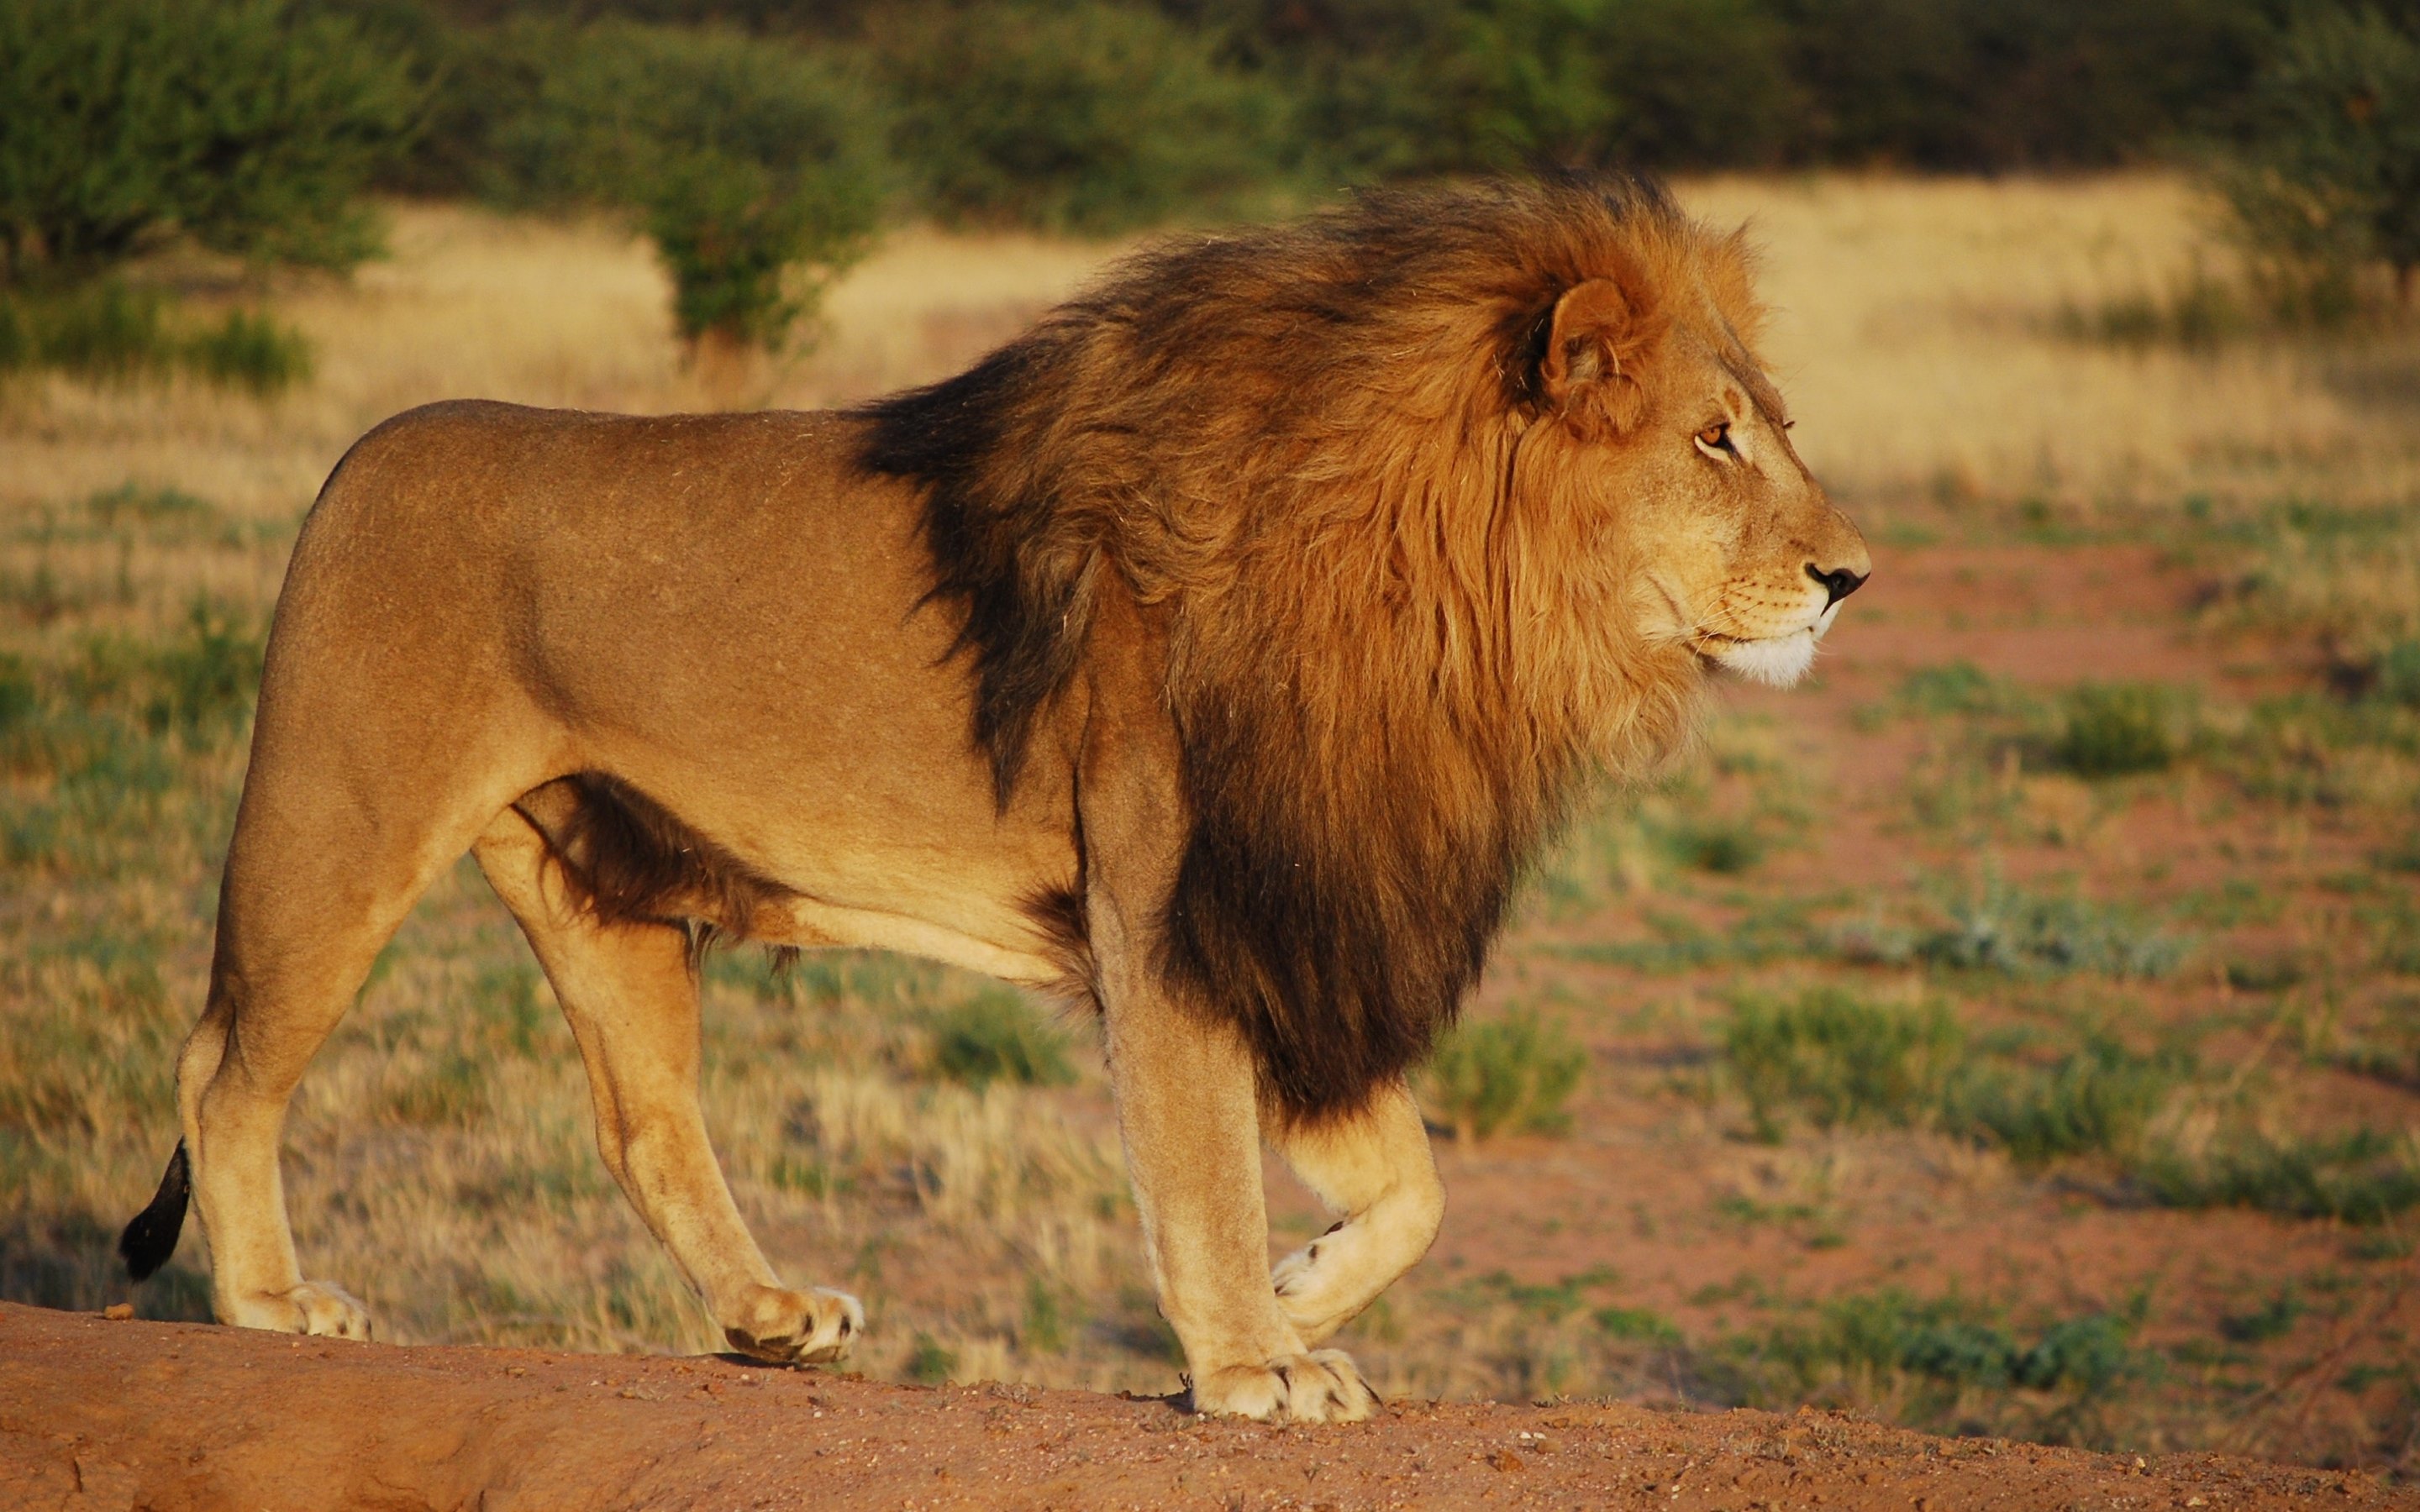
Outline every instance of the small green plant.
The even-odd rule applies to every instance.
[[[2155,1149],[2137,1164],[2135,1174],[2160,1202],[2179,1208],[2242,1207],[2296,1217],[2325,1218],[2359,1225],[2377,1225],[2420,1205],[2420,1155],[2408,1136],[2398,1140],[2366,1128],[2337,1136],[2281,1139],[2253,1134],[2228,1138],[2195,1155],[2171,1148]]]
[[[980,1087],[996,1080],[1030,1086],[1069,1084],[1076,1078],[1064,1037],[1040,1016],[1024,998],[1009,991],[986,989],[944,1011],[933,1023],[932,1067],[943,1078]]]
[[[2062,701],[2062,724],[2053,750],[2058,764],[2083,777],[2105,778],[2164,770],[2180,754],[2175,729],[2178,717],[2172,693],[2155,685],[2124,684],[2105,685],[2088,684],[2071,689]]]
[[[2115,1041],[2098,1037],[2051,1066],[1977,1066],[1951,1088],[1944,1118],[1948,1128],[1995,1141],[2022,1165],[2035,1166],[2077,1154],[2121,1152],[2131,1149],[2190,1069],[2175,1058],[2138,1057]]]
[[[1422,1075],[1428,1108],[1467,1144],[1508,1130],[1551,1134],[1566,1132],[1572,1122],[1565,1106],[1585,1075],[1589,1056],[1558,1023],[1544,1019],[1534,1008],[1522,1008],[1492,1021],[1466,1021],[1447,1036]]]
[[[1708,818],[1682,820],[1658,828],[1654,837],[1675,864],[1718,875],[1735,875],[1752,870],[1764,856],[1767,844],[1752,825],[1742,821]]]
[[[1962,659],[1945,664],[1916,669],[1907,674],[1894,697],[1894,702],[1907,712],[1931,716],[1974,716],[2002,713],[2016,697],[2007,682]]]
[[[1725,1029],[1724,1049],[1727,1063],[1748,1105],[1760,1138],[1778,1140],[1785,1112],[1798,1110],[1819,1127],[1915,1124],[1930,1116],[1965,1057],[1963,1034],[1946,1008],[1935,1002],[1905,1009],[1866,1001],[1838,988],[1819,986],[1788,1002],[1751,998],[1740,1002]]]
[[[2141,1301],[2125,1314],[2093,1313],[2055,1320],[2026,1341],[1988,1310],[1953,1294],[1922,1300],[1896,1288],[1833,1297],[1815,1307],[1809,1319],[1777,1324],[1761,1336],[1732,1340],[1730,1352],[1781,1381],[1768,1383],[1763,1391],[1870,1401],[1892,1395],[1893,1384],[1905,1381],[1951,1394],[1969,1389],[1998,1391],[2011,1386],[2091,1398],[2152,1370],[2153,1361],[2130,1342],[2140,1321]]]
[[[178,351],[179,364],[209,381],[267,396],[281,393],[308,379],[314,367],[309,341],[299,332],[282,326],[263,313],[233,308],[221,320],[184,338]]]
[[[1028,1278],[1027,1291],[1017,1335],[1018,1346],[1026,1351],[1051,1354],[1063,1352],[1068,1346],[1070,1335],[1068,1309],[1058,1292],[1038,1274]]]
[[[907,1365],[907,1373],[911,1380],[925,1384],[939,1384],[948,1381],[958,1366],[958,1355],[927,1335],[918,1334]]]
[[[2404,639],[2390,645],[2379,656],[2375,668],[2374,696],[2405,708],[2420,709],[2420,639]]]
[[[2072,340],[2133,348],[2170,346],[2205,351],[2251,333],[2258,324],[2241,289],[2211,275],[2196,261],[2188,272],[2159,294],[2136,293],[2110,298],[2090,305],[2071,303],[2061,307],[2052,322],[2058,333]]]
[[[261,313],[232,309],[218,323],[192,329],[174,318],[175,308],[163,294],[111,279],[78,285],[0,293],[0,372],[51,368],[91,382],[122,383],[184,372],[218,386],[242,389],[267,398],[307,379],[313,367],[307,338]]]
[[[2186,942],[2148,922],[2132,910],[2071,894],[2034,894],[1990,877],[1981,887],[1947,901],[1947,925],[1925,934],[1915,947],[1917,957],[1939,966],[2035,977],[2093,971],[2118,977],[2158,978],[2176,970],[2186,955]]]
[[[2287,1335],[2309,1308],[2294,1286],[2288,1284],[2279,1288],[2262,1305],[2245,1313],[2227,1315],[2220,1319],[2220,1333],[2228,1339],[2240,1343],[2263,1343]]]

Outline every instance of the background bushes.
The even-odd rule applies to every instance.
[[[2362,268],[2385,263],[2408,295],[2420,257],[2420,2],[2351,9],[2313,0],[0,0],[0,280],[84,283],[172,234],[260,263],[348,268],[378,244],[362,188],[481,194],[509,206],[587,204],[621,210],[652,238],[674,281],[675,322],[690,339],[776,347],[890,208],[954,223],[1096,234],[1254,210],[1355,182],[1559,163],[1689,169],[1873,164],[1960,171],[2105,165],[2195,151],[2210,163],[2270,282],[2268,304],[2302,317],[2349,314]],[[17,361],[44,361],[20,330]]]
[[[874,63],[900,111],[894,143],[926,206],[946,221],[1094,232],[1112,231],[1230,204],[1242,193],[1284,177],[1295,147],[1289,98],[1272,78],[1237,68],[1220,56],[1216,35],[1185,27],[1156,12],[1091,0],[1064,7],[1024,1],[962,9],[930,8],[882,18],[871,34]]]
[[[421,103],[405,61],[373,48],[349,20],[269,0],[181,4],[166,0],[0,0],[0,282],[75,281],[107,270],[172,230],[256,261],[347,268],[377,249],[376,229],[358,193],[402,144]]]
[[[609,22],[582,28],[529,26],[504,39],[505,75],[526,80],[522,107],[485,116],[490,150],[473,158],[489,195],[511,204],[600,204],[634,211],[674,279],[675,324],[692,340],[712,332],[738,343],[773,346],[812,304],[819,282],[852,260],[873,228],[881,201],[880,107],[866,89],[831,62],[798,48],[719,30],[690,30]]]

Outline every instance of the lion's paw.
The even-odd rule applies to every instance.
[[[830,1363],[845,1358],[864,1328],[864,1311],[858,1300],[845,1293],[822,1288],[802,1292],[769,1287],[753,1288],[736,1319],[724,1321],[724,1335],[735,1350],[769,1363]]]
[[[1367,1288],[1357,1285],[1357,1269],[1366,1269],[1367,1234],[1362,1225],[1339,1223],[1323,1235],[1277,1262],[1270,1273],[1273,1288],[1287,1320],[1306,1341],[1314,1343],[1333,1334],[1368,1304]]]
[[[256,1293],[236,1299],[222,1320],[236,1326],[308,1335],[366,1340],[373,1336],[373,1326],[366,1306],[344,1289],[331,1283],[305,1281],[283,1291]]]
[[[1379,1400],[1344,1351],[1329,1350],[1281,1357],[1264,1365],[1225,1367],[1212,1372],[1192,1383],[1191,1405],[1194,1412],[1216,1415],[1237,1415],[1273,1423],[1352,1422],[1369,1418],[1376,1412]]]

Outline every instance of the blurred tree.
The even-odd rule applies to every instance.
[[[635,210],[674,279],[676,325],[692,344],[775,347],[814,305],[826,282],[861,255],[877,222],[885,175],[879,146],[883,114],[873,93],[827,61],[781,41],[611,21],[577,30],[549,26],[522,27],[510,40],[536,74],[535,98],[495,128],[488,190],[507,203],[605,205]]]
[[[2394,270],[2399,301],[2409,305],[2420,260],[2420,36],[2377,12],[2331,10],[2309,13],[2288,29],[2249,97],[2239,147],[2222,162],[2216,178],[2250,247],[2301,273],[2304,299],[2343,299],[2353,269],[2381,260]]]
[[[374,169],[397,150],[412,124],[420,95],[401,64],[361,45],[355,29],[341,18],[302,12],[283,0],[0,0],[0,279],[82,282],[179,230],[209,247],[257,260],[346,269],[378,249],[377,227],[359,194]]]
[[[881,72],[899,103],[898,154],[923,182],[926,202],[945,219],[1101,233],[1156,222],[1186,211],[1220,208],[1238,194],[1285,177],[1292,131],[1287,97],[1269,81],[1222,60],[1217,37],[1186,28],[1151,10],[1085,0],[1063,6],[1018,2],[957,8],[927,6],[878,18],[869,33]]]

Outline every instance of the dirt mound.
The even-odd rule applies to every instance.
[[[1619,1405],[1396,1405],[1373,1425],[1280,1429],[1188,1416],[1167,1402],[1001,1386],[916,1388],[709,1358],[629,1358],[476,1349],[398,1348],[131,1321],[0,1304],[0,1507],[99,1509],[482,1508],[1024,1507],[1463,1507],[1476,1504],[1695,1508],[2254,1507],[2320,1504],[2420,1507],[2420,1497],[2353,1475],[2195,1455],[2143,1460],[1992,1441],[1946,1441],[1820,1412],[1675,1415]]]

